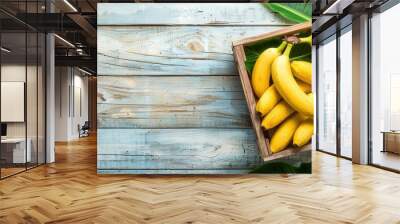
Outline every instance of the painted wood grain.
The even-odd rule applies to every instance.
[[[98,74],[101,75],[237,75],[232,54],[232,41],[255,35],[276,30],[281,27],[253,27],[243,26],[221,27],[195,26],[161,27],[163,26],[140,26],[136,27],[128,26],[110,26],[104,27],[98,27]]]
[[[310,22],[306,22],[294,25],[287,27],[271,32],[265,33],[247,38],[232,42],[234,47],[241,45],[244,46],[249,46],[258,42],[272,38],[286,36],[288,36],[302,32],[311,32],[312,23],[309,21]]]
[[[120,76],[116,77],[108,76],[98,76],[98,116],[99,126],[103,128],[116,128],[120,127],[127,128],[247,128],[251,127],[248,110],[238,76]]]
[[[257,165],[261,162],[252,129],[116,129],[98,129],[98,169],[203,169],[248,169]]]
[[[98,155],[98,160],[97,165],[98,169],[117,169],[124,170],[128,169],[141,170],[204,170],[217,170],[240,169],[250,169],[256,167],[257,163],[250,158],[248,158],[234,154],[236,157],[221,158],[217,157],[204,157],[204,155],[196,154],[187,156],[183,155],[176,155],[172,154],[163,156],[151,155]]]
[[[159,175],[157,174],[164,175],[205,175],[203,174],[210,175],[218,175],[222,174],[227,175],[244,174],[247,174],[252,170],[248,169],[204,169],[206,170],[198,169],[170,169],[172,170],[166,169],[112,169],[98,169],[97,172],[99,174],[141,174]]]
[[[277,30],[288,25],[278,17],[266,10],[259,4],[138,4],[99,4],[98,19],[98,115],[101,128],[98,131],[98,173],[165,174],[210,174],[245,173],[262,162],[257,147],[254,132],[250,127],[249,116],[232,53],[232,42],[241,39]]]
[[[100,174],[144,174],[142,173],[151,174],[246,174],[251,171],[251,167],[244,169],[118,169],[120,168],[114,169],[99,169],[98,172]],[[291,164],[295,164],[301,162],[307,163],[311,162],[312,157],[311,154],[311,150],[307,150],[305,151],[301,151],[295,154],[285,157],[281,157],[273,161],[276,162],[283,162]]]
[[[98,25],[185,25],[266,25],[270,26],[285,25],[289,22],[283,20],[278,16],[265,8],[259,3],[237,3],[233,4],[229,3],[196,3],[154,4],[144,3],[126,4],[100,3],[97,8],[98,12],[97,21]]]

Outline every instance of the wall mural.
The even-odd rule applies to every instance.
[[[311,173],[311,139],[313,132],[313,96],[311,92],[311,45],[310,26],[311,8],[310,4],[246,3],[229,4],[219,3],[207,4],[203,3],[145,4],[100,3],[98,10],[98,174],[235,174],[258,173]]]

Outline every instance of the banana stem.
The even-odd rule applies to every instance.
[[[307,44],[312,45],[312,37],[310,34],[309,36],[301,38],[298,39],[300,39],[300,43],[309,43]]]
[[[277,49],[279,51],[277,52],[282,52],[283,50],[286,46],[287,42],[285,40],[283,41],[282,42]]]
[[[289,43],[286,48],[283,55],[287,56],[288,58],[290,55],[290,53],[292,49],[293,45],[294,44]]]

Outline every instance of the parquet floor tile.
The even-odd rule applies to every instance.
[[[313,175],[307,175],[188,176],[96,175],[96,140],[94,136],[65,144],[56,144],[56,163],[42,166],[24,173],[0,181],[0,223],[8,224],[21,223],[148,223],[214,223],[307,223],[371,223],[375,224],[400,223],[400,175],[372,167],[355,165],[348,161],[318,152],[313,152]]]

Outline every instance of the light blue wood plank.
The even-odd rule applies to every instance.
[[[200,155],[194,155],[188,156],[168,155],[162,156],[150,155],[142,156],[138,155],[134,156],[128,155],[129,156],[121,155],[98,155],[99,160],[96,166],[100,169],[135,169],[139,170],[144,169],[151,169],[166,170],[170,169],[189,170],[193,170],[200,169],[204,170],[208,168],[209,170],[222,169],[248,169],[256,166],[257,164],[245,157],[242,157],[241,160],[231,158],[230,160],[227,159],[223,160],[219,158],[204,158]]]
[[[252,129],[98,129],[98,169],[203,169],[248,169],[255,166],[261,162],[258,152],[254,135]]]
[[[99,174],[152,174],[156,175],[158,174],[165,175],[163,174],[170,175],[196,175],[201,174],[212,175],[221,174],[225,175],[230,174],[234,175],[237,174],[248,174],[250,171],[250,169],[228,169],[216,170],[218,169],[210,170],[198,170],[194,169],[188,170],[189,169],[181,170],[176,169],[174,170],[163,169],[159,170],[159,169],[154,170],[148,169],[138,170],[134,170],[108,169],[101,169],[96,171]]]
[[[232,41],[276,30],[281,27],[250,27],[242,26],[222,27],[192,26],[162,27],[158,26],[138,27],[121,26],[115,27],[98,27],[98,74],[101,75],[238,75],[232,54]]]
[[[247,112],[240,85],[231,50],[232,41],[276,30],[288,25],[257,4],[231,4],[199,5],[191,3],[186,5],[166,4],[157,4],[99,5],[99,24],[112,26],[99,26],[98,31],[99,115],[100,125],[108,129],[98,129],[98,165],[99,173],[156,174],[210,174],[244,173],[261,162],[259,156],[253,131],[249,126]]]
[[[129,128],[229,128],[250,128],[251,126],[247,105],[245,101],[243,91],[238,76],[152,76],[147,77],[143,76],[98,76],[98,124],[100,128],[116,128],[120,127]]]
[[[270,26],[285,25],[289,22],[282,20],[278,15],[272,13],[268,10],[258,3],[206,3],[179,3],[161,4],[137,3],[133,4],[129,3],[125,4],[105,3],[101,3],[97,5],[98,14],[97,25],[266,25]]]

